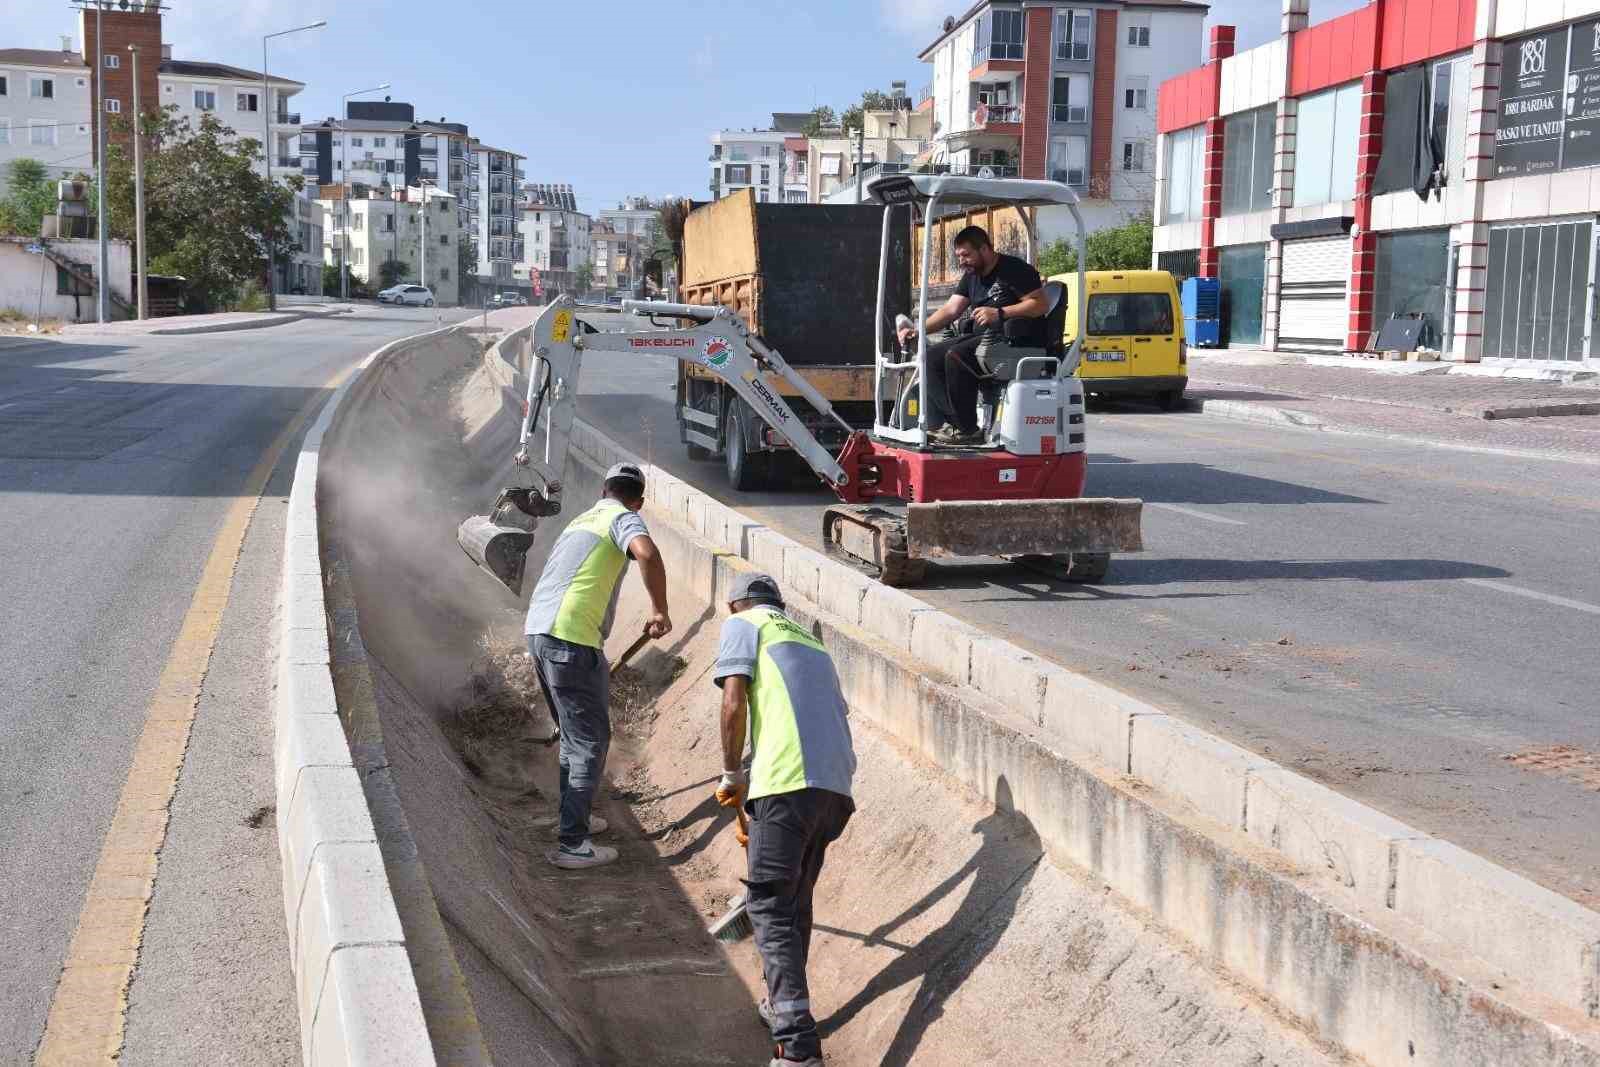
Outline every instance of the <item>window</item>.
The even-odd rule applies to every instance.
[[[1124,293],[1091,295],[1087,308],[1088,334],[1096,336],[1171,334],[1174,327],[1172,300],[1167,294],[1152,292],[1130,292]]]
[[[256,112],[258,108],[258,93],[240,92],[236,94],[236,110],[242,112]]]
[[[57,295],[84,296],[93,295],[93,289],[87,284],[79,281],[64,268],[58,265],[56,271]]]
[[[104,102],[107,113],[112,114],[120,114],[121,110],[121,100],[113,98],[107,98]]]
[[[395,216],[391,213],[383,216],[384,225],[383,232],[391,233],[395,231]]]
[[[104,59],[106,69],[120,69],[120,56],[113,54],[105,54]]]
[[[37,99],[54,99],[54,82],[52,78],[38,77],[31,77],[30,82],[30,97]]]
[[[1024,58],[1025,23],[1023,12],[1019,10],[995,10],[991,12],[992,24],[992,36],[990,40],[990,58],[1019,60]],[[980,30],[979,40],[983,39]]]
[[[728,184],[733,185],[739,184],[750,185],[751,169],[749,163],[741,165],[728,165],[725,169],[725,179]]]
[[[387,146],[387,137],[374,137],[373,142],[375,148],[383,148]]]
[[[440,268],[438,276],[440,281],[448,281],[450,277],[450,272],[448,268]]]
[[[216,110],[216,95],[214,91],[197,89],[193,91],[194,107],[199,110],[208,111]]]
[[[352,224],[352,229],[356,231],[361,231],[364,227],[364,222],[365,216],[359,212],[353,215]]]
[[[364,250],[360,248],[355,248],[351,250],[351,263],[354,265],[363,265],[364,261]]]
[[[1067,122],[1080,123],[1088,121],[1087,104],[1089,85],[1088,75],[1075,75],[1057,76],[1054,80],[1052,100],[1052,119],[1056,122]]]
[[[1439,61],[1433,65],[1431,85],[1431,116],[1432,132],[1435,142],[1443,151],[1443,183],[1464,176],[1471,65],[1471,55],[1463,55]]]
[[[1143,47],[1148,47],[1150,43],[1150,26],[1146,24],[1134,24],[1128,26],[1127,40],[1128,46]]]
[[[1051,138],[1049,152],[1049,169],[1051,179],[1076,187],[1087,185],[1087,138],[1080,136]]]
[[[439,244],[442,246],[448,246],[450,242],[448,234],[441,234],[439,238]]]
[[[1123,141],[1122,146],[1122,170],[1129,172],[1142,172],[1144,168],[1144,143],[1140,141]]]
[[[769,202],[769,190],[763,187],[758,190],[758,200],[761,202]]]
[[[771,168],[769,164],[764,163],[759,165],[759,175],[760,183],[764,186],[770,184],[771,178]]]
[[[361,148],[364,144],[363,138],[359,137],[351,137],[350,141],[351,147]]]
[[[36,123],[30,122],[29,131],[30,135],[29,140],[30,145],[37,146],[54,146],[56,142],[56,126],[49,123]]]
[[[1127,80],[1124,90],[1124,109],[1143,111],[1148,110],[1148,77],[1134,77]]]
[[[1269,209],[1271,205],[1275,122],[1275,107],[1268,106],[1226,117],[1224,128],[1224,141],[1221,214],[1229,215]]]
[[[1303,98],[1299,101],[1294,176],[1294,203],[1298,206],[1344,201],[1355,197],[1356,161],[1360,122],[1361,88],[1359,82],[1351,84]]]
[[[4,96],[8,95],[8,76],[0,73],[0,96]]]
[[[1167,135],[1165,145],[1164,179],[1166,202],[1162,222],[1169,223],[1198,220],[1201,215],[1201,206],[1204,166],[1205,135],[1203,126],[1195,126]]]
[[[1055,26],[1056,49],[1055,53],[1057,60],[1072,60],[1081,61],[1089,59],[1091,43],[1090,14],[1086,11],[1059,10],[1056,15]]]
[[[773,146],[769,145],[763,145],[761,153],[763,157],[771,157],[774,152]]]
[[[1392,315],[1419,315],[1429,324],[1418,342],[1437,349],[1442,343],[1448,284],[1449,230],[1438,229],[1409,231],[1378,235],[1374,293],[1374,329],[1381,329]]]

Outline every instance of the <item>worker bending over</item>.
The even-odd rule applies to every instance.
[[[609,665],[602,650],[613,620],[620,587],[630,558],[638,562],[654,611],[645,631],[655,639],[670,633],[665,565],[638,512],[644,501],[644,476],[635,464],[617,464],[607,472],[601,501],[569,523],[552,549],[530,600],[525,627],[530,654],[545,696],[559,727],[560,804],[558,848],[547,856],[556,867],[572,869],[600,866],[618,859],[617,849],[594,845],[590,837],[607,829],[605,819],[591,813],[594,796],[601,780],[611,737],[609,714]]]
[[[724,807],[743,807],[749,815],[747,905],[763,966],[767,994],[759,1008],[778,1046],[769,1067],[822,1067],[821,1045],[810,1003],[806,971],[812,927],[813,892],[828,845],[841,835],[854,809],[850,788],[856,764],[845,705],[834,664],[821,643],[808,630],[788,618],[777,582],[763,574],[744,577],[734,588],[728,608],[733,615],[723,626],[713,680],[722,688],[721,730],[724,773],[715,797]],[[747,718],[754,757],[748,772],[742,767]]]
[[[983,361],[988,346],[1008,339],[1027,347],[1044,347],[1043,324],[1048,308],[1039,273],[1023,259],[996,252],[988,232],[975,224],[959,231],[952,242],[955,258],[964,271],[956,289],[943,306],[929,314],[923,326],[929,338],[926,364],[928,408],[925,427],[931,441],[942,444],[982,444],[977,423],[978,377],[990,373]],[[907,325],[897,332],[901,345],[909,345],[917,331]],[[935,331],[946,330],[936,341]]]

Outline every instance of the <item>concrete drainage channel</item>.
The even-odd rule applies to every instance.
[[[751,565],[782,577],[799,620],[817,629],[837,659],[859,736],[859,814],[833,852],[819,894],[813,989],[834,1063],[1123,1062],[1159,1063],[1600,1064],[1600,916],[1101,685],[1026,654],[760,526],[652,467],[646,516],[668,559],[678,631],[627,673],[607,807],[624,861],[582,876],[548,869],[536,820],[552,810],[554,755],[539,743],[544,712],[506,714],[521,607],[471,567],[453,543],[454,524],[498,486],[516,431],[527,333],[513,333],[487,353],[461,331],[442,331],[383,351],[309,436],[291,503],[280,655],[278,768],[286,898],[308,1063],[757,1063],[766,1045],[753,1011],[758,970],[748,945],[724,952],[703,929],[736,887],[741,857],[709,797],[718,701],[708,681],[724,589]],[[580,424],[567,499],[577,506],[624,451]],[[619,611],[614,654],[636,633],[646,605],[632,580]],[[529,556],[535,570],[557,530],[550,525]]]

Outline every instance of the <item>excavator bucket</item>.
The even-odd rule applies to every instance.
[[[489,514],[469,517],[458,526],[457,543],[473,562],[490,573],[515,595],[520,595],[526,564],[526,554],[534,539],[534,529],[539,518],[559,514],[560,500],[548,498],[529,488],[507,488],[499,494]]]

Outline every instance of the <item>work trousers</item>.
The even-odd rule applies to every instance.
[[[848,796],[823,789],[807,788],[799,791],[760,797],[749,802],[747,905],[762,962],[772,1015],[772,1035],[789,1059],[803,1059],[820,1055],[821,1046],[810,1002],[806,971],[812,927],[813,892],[828,845],[841,835],[855,807]]]
[[[575,849],[586,840],[594,796],[600,784],[612,734],[609,718],[609,664],[600,650],[546,635],[533,635],[528,638],[529,650],[539,681],[559,727],[560,818],[559,842]]]
[[[947,331],[937,339],[929,339],[926,366],[929,410],[926,428],[930,433],[949,423],[966,435],[977,431],[978,374],[982,373],[977,353],[990,339],[981,332],[965,335]]]

